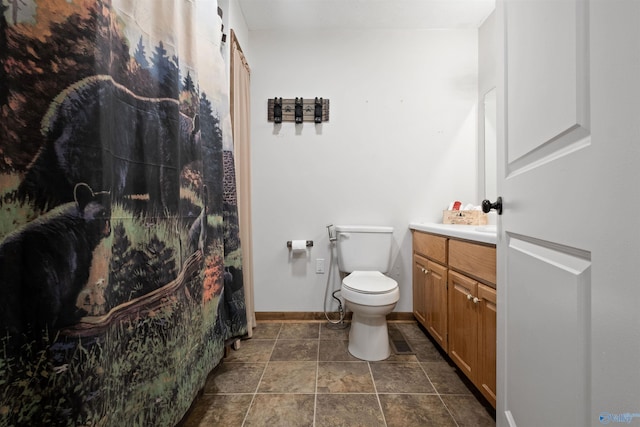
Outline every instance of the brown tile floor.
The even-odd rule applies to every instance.
[[[274,323],[264,322],[255,327],[253,339],[242,341],[239,351],[234,351],[209,375],[203,394],[196,400],[180,427],[207,426],[310,426],[314,427],[337,426],[389,426],[495,426],[491,413],[475,396],[452,364],[445,359],[416,323],[390,323],[390,333],[402,332],[416,353],[412,355],[392,355],[389,359],[379,362],[367,362],[359,360],[348,353],[348,329],[337,330],[324,323]]]

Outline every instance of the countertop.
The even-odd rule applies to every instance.
[[[409,222],[409,228],[415,230],[443,235],[452,237],[496,245],[497,239],[497,232],[496,225],[486,225],[482,226],[474,225],[465,225],[447,224],[427,222],[417,221]]]

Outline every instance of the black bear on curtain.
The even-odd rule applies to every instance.
[[[125,196],[146,195],[149,201],[148,211],[178,213],[180,181],[178,177],[185,165],[201,159],[202,147],[198,116],[191,118],[180,112],[178,100],[167,98],[153,98],[137,96],[126,87],[115,82],[111,76],[98,75],[86,78],[72,85],[55,98],[45,116],[42,127],[45,142],[18,189],[18,196],[23,200],[28,198],[40,209],[68,202],[74,183],[83,182],[94,188],[108,188],[116,201],[126,202]]]
[[[108,193],[95,194],[87,184],[78,184],[73,192],[75,201],[38,218],[5,238],[0,247],[0,330],[7,331],[11,337],[18,339],[26,334],[31,342],[36,342],[42,338],[44,331],[53,330],[76,323],[85,312],[76,305],[76,301],[89,276],[92,253],[102,239],[110,236],[110,198]]]

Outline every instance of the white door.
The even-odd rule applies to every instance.
[[[557,426],[640,425],[640,189],[640,0],[498,0],[497,19],[499,30],[498,145],[498,192],[503,198],[504,212],[499,218],[498,257],[498,380],[497,425],[502,426]]]

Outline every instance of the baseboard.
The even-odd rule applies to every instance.
[[[255,312],[256,321],[326,321],[325,312]],[[393,312],[386,316],[388,321],[416,321],[412,312]],[[329,317],[332,319],[337,319],[337,313],[329,313]],[[348,311],[345,320],[350,320],[352,313]]]

